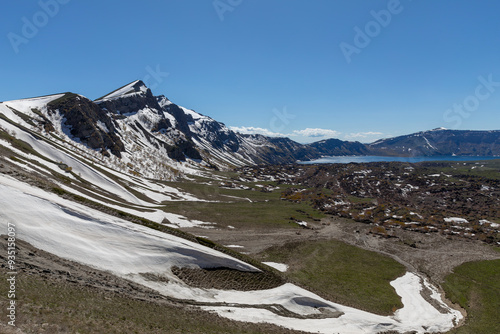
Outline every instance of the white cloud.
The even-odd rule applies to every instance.
[[[340,135],[342,133],[337,131],[328,129],[314,128],[305,128],[307,129],[299,130],[294,130],[291,136],[295,136],[314,137],[336,137]]]
[[[259,134],[271,137],[286,137],[287,135],[275,132],[273,132],[269,130],[264,128],[254,127],[247,127],[243,126],[243,127],[230,126],[229,128],[233,131],[244,134]]]
[[[352,133],[344,135],[345,139],[363,139],[371,137],[377,137],[383,135],[383,133],[379,132],[361,132],[357,133]]]
[[[320,138],[327,138],[338,137],[342,132],[328,129],[314,128],[308,128],[300,130],[295,130],[291,133],[286,134],[275,132],[265,128],[255,127],[247,127],[243,126],[241,127],[233,126],[228,127],[233,131],[244,134],[259,134],[271,137],[297,137]]]

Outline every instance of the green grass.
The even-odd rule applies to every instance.
[[[465,325],[449,332],[451,334],[474,334],[478,333],[485,334],[500,334],[500,260],[494,260],[492,261],[483,261],[466,263],[454,269],[454,273],[447,276],[443,285],[447,298],[453,302],[458,304],[466,310],[468,314]]]
[[[349,201],[352,203],[370,203],[374,201],[374,198],[364,198],[353,196],[348,196]]]
[[[253,188],[256,190],[231,189],[220,187],[220,182],[213,182],[210,180],[201,178],[194,181],[163,182],[165,184],[174,187],[191,194],[198,198],[209,200],[231,201],[238,200],[233,197],[240,197],[240,201],[249,201],[245,198],[251,199],[253,201],[261,201],[273,199],[279,199],[281,191],[288,185],[281,185],[279,190],[277,190],[271,193],[262,192],[256,185],[262,183],[244,183],[238,182],[238,185],[242,185]]]
[[[183,202],[172,202],[164,207],[164,211],[180,214],[192,220],[198,220],[216,223],[223,226],[230,225],[239,228],[296,228],[299,226],[293,222],[294,219],[302,221],[312,221],[311,217],[317,220],[323,216],[314,210],[306,203],[297,204],[278,200],[271,200],[267,202],[251,202],[247,201],[243,202],[223,203]]]
[[[193,242],[197,242],[205,246],[209,247],[243,261],[248,263],[264,271],[269,271],[267,266],[261,264],[261,262],[247,255],[238,252],[232,249],[225,247],[205,238],[196,237],[189,233],[177,228],[173,228],[135,215],[111,208],[81,196],[74,194],[56,186],[52,186],[49,190],[60,196],[68,198],[74,201],[98,210],[149,228],[173,235]],[[275,270],[269,270],[275,274],[281,277],[279,272]]]
[[[307,203],[294,203],[280,199],[282,190],[289,186],[284,185],[272,192],[261,192],[260,188],[252,187],[257,190],[230,189],[220,188],[218,182],[214,184],[205,184],[205,182],[172,182],[167,184],[189,193],[199,198],[217,202],[192,202],[186,201],[165,203],[164,210],[168,212],[177,213],[192,219],[215,223],[225,226],[229,225],[241,228],[297,228],[298,224],[290,223],[296,220],[310,222],[315,219],[320,219],[326,216],[312,207]]]
[[[272,247],[260,254],[263,261],[270,261],[288,264],[290,268],[286,273],[292,280],[304,286],[310,287],[315,292],[335,302],[383,315],[392,314],[394,310],[403,306],[399,297],[389,282],[405,273],[405,267],[389,257],[348,245],[342,242],[333,240],[296,242],[280,246]]]
[[[500,180],[500,159],[495,159],[491,160],[478,161],[462,162],[449,162],[450,167],[434,166],[432,165],[438,165],[443,162],[429,163],[429,174],[442,172],[446,174],[457,175],[461,176],[466,175],[482,177],[489,179]]]

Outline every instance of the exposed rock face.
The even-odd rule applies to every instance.
[[[101,108],[116,114],[127,114],[134,113],[145,108],[150,108],[160,110],[157,98],[153,96],[151,90],[145,86],[143,82],[139,80],[135,84],[131,86],[129,91],[121,97],[113,98],[110,99],[102,98],[95,101]]]
[[[113,95],[113,92],[102,98],[95,101],[100,108],[112,113],[117,117],[123,120],[146,138],[149,143],[158,148],[164,148],[168,156],[173,159],[179,161],[185,161],[187,157],[196,160],[201,160],[202,158],[191,139],[191,135],[188,125],[191,120],[177,105],[169,104],[166,106],[161,106],[160,101],[169,100],[162,96],[157,97],[153,96],[150,89],[145,86],[141,80],[125,86],[119,89],[123,90],[123,94],[109,98],[106,96]],[[170,113],[170,109],[178,111],[178,117],[174,117],[176,124],[175,128],[165,113]],[[160,133],[165,134],[168,138],[160,138],[157,134]],[[184,133],[184,135],[179,136],[180,133]],[[168,139],[170,143],[165,142]]]
[[[164,110],[175,118],[176,122],[176,128],[184,134],[191,135],[191,131],[188,125],[195,122],[192,116],[185,113],[178,105],[172,103],[163,107]],[[167,99],[163,96],[159,96],[158,99]]]
[[[124,151],[124,145],[116,133],[117,132],[111,118],[97,105],[90,100],[78,95],[70,93],[66,93],[63,97],[48,104],[49,113],[58,111],[65,119],[64,123],[70,130],[71,135],[79,139],[93,149],[101,149],[104,154],[109,150],[116,156],[121,157],[121,152]]]
[[[255,138],[260,137],[262,142],[264,143],[268,142],[269,144],[261,146],[258,151],[264,163],[278,164],[289,163],[293,163],[299,160],[307,161],[308,160],[319,158],[320,156],[317,152],[306,145],[300,144],[288,138],[282,137],[272,138],[259,135],[251,135]]]
[[[212,144],[214,148],[219,149],[225,149],[232,152],[236,152],[240,149],[240,145],[241,139],[236,133],[230,130],[223,124],[208,118],[208,121],[200,122],[199,130],[198,133],[192,133],[192,136],[199,139],[203,138]]]

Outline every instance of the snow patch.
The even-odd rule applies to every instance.
[[[457,217],[447,217],[449,218],[444,218],[444,221],[448,223],[457,223],[459,224],[468,223],[468,221],[466,219]]]
[[[273,262],[262,262],[262,263],[271,267],[278,270],[278,271],[282,272],[286,272],[288,270],[289,266],[286,264],[279,263]]]

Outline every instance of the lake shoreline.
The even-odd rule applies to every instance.
[[[309,161],[297,161],[298,164],[320,164],[343,163],[358,163],[381,162],[400,162],[417,163],[421,162],[444,161],[458,162],[491,160],[500,159],[500,156],[426,156],[406,157],[384,156],[325,156],[318,159]]]

